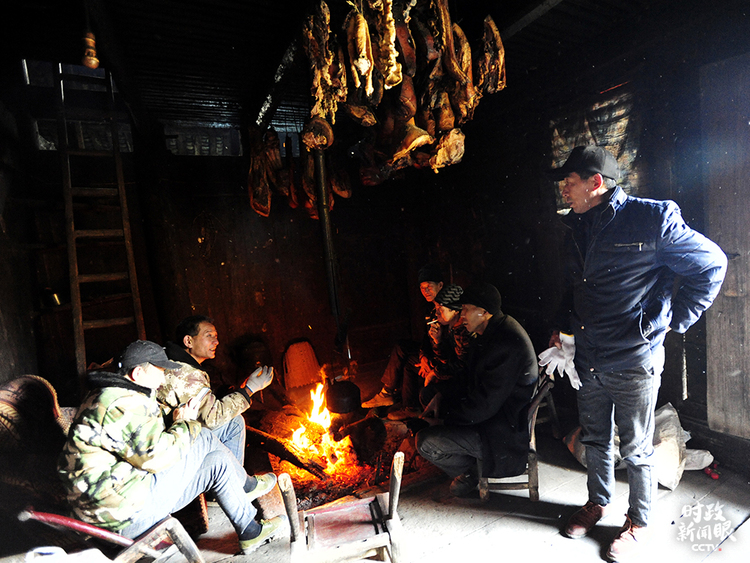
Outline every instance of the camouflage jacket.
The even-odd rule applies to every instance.
[[[58,472],[68,493],[68,500],[77,518],[104,528],[117,531],[131,523],[133,515],[148,501],[153,474],[169,468],[184,456],[202,428],[197,421],[178,421],[166,429],[158,404],[149,389],[138,385],[120,375],[103,372],[96,372],[90,375],[89,382],[94,388],[85,399],[69,431],[67,440],[58,462]]]
[[[198,420],[211,429],[220,427],[248,409],[252,403],[249,391],[244,389],[231,393],[220,399],[213,394],[209,377],[207,373],[201,369],[199,364],[184,350],[170,341],[165,348],[169,359],[180,363],[182,367],[178,370],[165,370],[166,383],[157,390],[157,399],[166,415],[174,409],[200,393],[203,388],[209,390],[201,402]]]

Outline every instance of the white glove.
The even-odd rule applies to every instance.
[[[574,365],[575,351],[575,339],[573,335],[562,333],[560,333],[560,338],[562,345],[562,351],[564,358],[564,371],[569,377],[572,387],[577,390],[581,388],[581,382]]]
[[[273,367],[264,366],[258,368],[242,383],[241,387],[245,387],[253,393],[260,391],[270,385],[273,379]]]
[[[553,376],[556,369],[562,376],[564,371],[565,363],[565,358],[562,350],[553,345],[552,347],[544,351],[538,355],[539,361],[539,365],[543,367],[547,366],[545,371],[548,375]]]

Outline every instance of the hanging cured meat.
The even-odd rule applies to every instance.
[[[443,44],[442,59],[446,72],[463,85],[469,80],[466,74],[457,60],[454,47],[453,32],[448,6],[448,0],[435,0],[438,18],[437,22]]]
[[[332,145],[334,140],[333,130],[330,124],[324,119],[320,117],[314,117],[305,124],[302,135],[302,141],[310,150],[319,149],[326,149]]]
[[[472,119],[475,107],[478,102],[478,98],[473,83],[472,60],[471,49],[468,41],[463,31],[455,22],[452,26],[452,31],[454,38],[455,53],[457,62],[460,67],[467,78],[465,83],[457,81],[451,92],[451,99],[457,119],[457,123],[461,125]]]
[[[402,77],[401,65],[398,61],[398,52],[396,48],[396,26],[393,14],[393,0],[369,0],[369,9],[373,22],[371,29],[374,40],[373,49],[376,68],[383,77],[383,85],[386,90],[398,85],[401,81]]]
[[[314,0],[312,13],[304,20],[302,46],[310,65],[312,109],[301,135],[300,180],[295,184],[290,149],[282,166],[276,133],[269,129],[260,149],[250,149],[251,161],[248,184],[254,209],[263,216],[270,210],[271,188],[286,196],[290,206],[304,207],[312,217],[317,217],[317,196],[314,151],[325,150],[326,168],[325,186],[332,206],[333,196],[350,197],[353,189],[343,164],[356,161],[361,184],[371,186],[378,185],[406,167],[437,170],[463,160],[465,136],[460,127],[472,119],[482,96],[502,90],[505,86],[505,53],[499,33],[491,16],[484,18],[481,44],[473,52],[463,28],[451,19],[448,0],[348,0],[351,10],[334,12],[346,17],[331,28],[331,14],[325,0]],[[338,111],[347,118],[336,124]]]
[[[449,165],[457,164],[462,160],[464,153],[464,142],[465,136],[461,130],[456,128],[441,137],[438,143],[435,151],[429,162],[431,168],[437,173],[439,169]]]
[[[484,30],[482,46],[476,58],[477,76],[476,90],[482,95],[495,93],[505,88],[506,84],[505,63],[505,53],[500,34],[491,16],[488,15],[484,20],[483,26]]]
[[[362,99],[369,98],[373,95],[374,90],[372,74],[374,69],[374,64],[369,27],[365,18],[358,10],[352,9],[345,20],[344,27],[346,31],[349,62],[353,86],[356,91],[363,90]]]
[[[335,117],[338,102],[346,100],[346,81],[341,81],[341,74],[346,71],[342,52],[339,60],[339,50],[334,38],[330,32],[330,12],[326,3],[321,0],[316,6],[315,12],[306,18],[303,28],[303,47],[309,60],[312,78],[311,93],[314,103],[310,116],[330,119],[331,123],[335,123]]]
[[[407,155],[417,148],[434,142],[434,138],[425,131],[414,124],[414,120],[410,120],[405,126],[401,132],[401,140],[391,160],[395,162]]]
[[[248,190],[252,209],[262,216],[268,217],[270,213],[271,201],[271,189],[268,177],[268,168],[262,131],[256,126],[248,127],[247,136],[248,151],[250,155],[250,166],[248,174]]]
[[[417,66],[416,51],[409,23],[410,19],[410,11],[416,4],[418,0],[411,0],[404,8],[403,10],[394,14],[397,45],[400,57],[398,58],[402,68],[402,74],[413,78],[416,74]]]

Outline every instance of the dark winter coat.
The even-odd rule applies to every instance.
[[[662,343],[668,327],[683,334],[712,303],[720,289],[727,268],[727,257],[716,244],[686,225],[676,202],[645,199],[628,196],[617,186],[608,201],[584,214],[568,214],[562,221],[570,230],[566,239],[566,291],[559,317],[561,330],[575,335],[577,370],[609,372],[651,365],[651,350]],[[679,290],[673,292],[675,274],[680,277]]]
[[[528,334],[515,319],[502,313],[491,318],[483,334],[478,336],[470,348],[466,371],[467,383],[466,393],[460,397],[444,397],[441,410],[445,425],[468,425],[476,428],[482,440],[483,472],[485,477],[500,477],[518,475],[525,471],[530,438],[527,420],[527,412],[538,378],[538,369],[536,355]]]

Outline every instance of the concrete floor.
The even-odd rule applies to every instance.
[[[406,561],[410,563],[441,563],[522,557],[527,561],[553,561],[561,563],[605,560],[604,554],[623,521],[627,506],[627,488],[624,471],[618,471],[617,496],[612,513],[602,520],[589,537],[578,540],[567,539],[559,533],[568,516],[586,501],[586,473],[560,441],[539,433],[541,500],[533,504],[523,492],[493,493],[486,504],[477,498],[459,499],[451,496],[448,490],[449,480],[436,472],[429,472],[422,481],[407,483],[402,489],[398,512],[405,532]],[[653,537],[646,552],[637,558],[639,563],[676,561],[693,562],[705,561],[729,563],[749,561],[750,554],[750,481],[728,471],[722,471],[719,480],[713,480],[700,471],[686,471],[674,492],[660,487],[655,513]],[[220,561],[264,563],[281,563],[291,560],[288,534],[274,541],[248,556],[234,556],[236,537],[218,508],[210,506],[212,529],[197,542],[209,563]],[[707,537],[718,526],[725,526],[732,534],[721,543]]]
[[[429,464],[417,473],[404,476],[398,512],[404,529],[406,560],[410,563],[446,563],[495,560],[523,557],[525,561],[553,561],[557,563],[602,562],[609,544],[623,522],[627,506],[627,485],[624,471],[618,471],[617,495],[613,510],[587,538],[572,541],[559,534],[566,520],[587,499],[585,471],[560,440],[553,438],[549,424],[541,424],[537,432],[540,461],[540,502],[531,503],[526,492],[493,493],[486,504],[477,498],[459,499],[448,494],[449,479]],[[686,471],[674,492],[660,487],[655,509],[652,540],[647,551],[637,558],[639,563],[678,561],[682,562],[739,563],[750,559],[750,481],[737,474],[720,468],[720,478],[714,481],[701,471]],[[210,530],[197,541],[208,563],[284,563],[291,560],[288,532],[248,556],[237,556],[237,537],[219,507],[209,505]],[[284,512],[278,490],[258,501],[265,517]],[[379,374],[357,378],[364,401],[379,390]],[[19,563],[24,560],[24,553],[0,557],[0,563]],[[716,528],[726,529],[730,536],[720,543],[714,539]],[[0,530],[0,539],[10,529]]]

